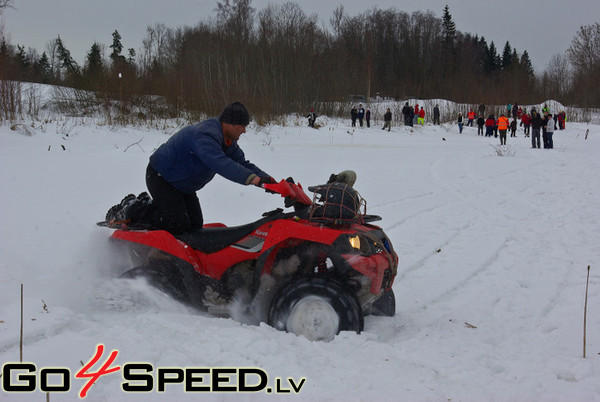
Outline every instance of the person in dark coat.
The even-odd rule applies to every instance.
[[[357,115],[359,122],[360,127],[363,127],[363,123],[365,112],[365,110],[361,103],[359,106]]]
[[[532,148],[540,148],[540,130],[543,124],[543,120],[538,113],[534,111],[532,115],[530,123],[531,123],[531,134]]]
[[[479,105],[478,110],[479,115],[485,116],[483,115],[485,115],[485,111],[486,107],[484,103],[483,102]]]
[[[317,114],[313,111],[315,110],[311,108],[310,112],[307,117],[309,126],[314,128],[315,120],[316,122]]]
[[[183,128],[157,149],[150,157],[146,173],[146,183],[153,200],[152,224],[157,228],[177,234],[203,228],[203,217],[196,191],[200,190],[218,174],[234,182],[245,185],[252,184],[258,186],[264,183],[275,183],[274,179],[255,165],[248,161],[237,142],[251,120],[249,114],[243,103],[233,102],[225,107],[218,118],[211,118],[197,124]]]
[[[383,131],[387,126],[388,131],[390,131],[391,127],[392,113],[389,107],[384,115],[384,125],[382,128]]]
[[[409,125],[409,118],[411,119],[410,121],[412,121],[411,112],[411,108],[408,103],[409,102],[405,102],[405,104],[403,108],[402,107],[402,112],[404,121],[404,125]]]
[[[353,106],[351,110],[351,123],[352,127],[355,127],[356,125],[356,121],[358,116],[358,112],[355,106]]]
[[[439,125],[440,123],[440,113],[439,106],[436,104],[433,110],[433,124],[435,125]]]
[[[367,128],[370,128],[370,124],[371,112],[369,108],[367,108],[365,115],[365,119]]]
[[[511,137],[516,137],[517,125],[516,117],[515,119],[514,117],[512,121],[510,124]]]
[[[483,117],[483,115],[480,115],[477,120],[478,131],[478,135],[484,135],[484,130],[485,120]]]

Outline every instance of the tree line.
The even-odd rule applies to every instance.
[[[584,107],[600,107],[600,24],[580,28],[566,55],[555,55],[541,77],[535,74],[527,50],[519,52],[507,41],[501,50],[481,37],[457,30],[447,5],[440,19],[432,11],[408,13],[394,9],[371,9],[356,16],[347,15],[340,4],[329,20],[329,27],[320,27],[317,14],[306,14],[298,3],[271,4],[260,10],[253,9],[250,0],[217,0],[216,17],[189,27],[170,28],[161,23],[148,27],[138,55],[134,49],[123,50],[120,33],[115,29],[108,49],[102,44],[94,42],[87,53],[83,67],[78,65],[59,36],[50,42],[42,54],[21,45],[13,46],[3,38],[0,44],[0,79],[48,83],[90,91],[101,101],[120,101],[122,112],[133,113],[144,108],[149,112],[177,116],[185,110],[214,115],[229,101],[238,99],[247,104],[254,113],[267,119],[284,113],[303,112],[316,105],[332,105],[358,95],[367,99],[376,95],[399,100],[411,97],[427,99],[441,98],[463,103],[502,104],[506,103],[533,104],[549,99]],[[332,109],[327,114],[347,113],[346,108]],[[161,107],[155,107],[157,97],[162,100]]]

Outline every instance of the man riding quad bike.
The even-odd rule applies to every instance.
[[[395,301],[392,285],[397,272],[398,257],[390,241],[381,228],[371,223],[382,218],[366,214],[366,202],[352,186],[356,177],[354,172],[347,171],[332,176],[327,184],[308,188],[315,195],[310,199],[301,186],[290,179],[261,185],[268,192],[277,193],[285,198],[285,207],[293,209],[287,212],[280,208],[264,213],[261,219],[241,226],[229,227],[218,223],[205,225],[202,229],[175,235],[163,230],[154,230],[139,223],[111,220],[116,207],[111,208],[107,221],[98,224],[115,229],[110,239],[126,245],[136,266],[125,273],[124,277],[144,276],[153,285],[185,303],[218,315],[231,315],[233,303],[242,302],[246,315],[279,329],[305,336],[311,340],[330,340],[342,330],[361,332],[364,326],[364,316],[368,314],[390,316],[395,315]]]

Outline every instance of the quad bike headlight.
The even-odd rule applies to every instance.
[[[348,238],[351,247],[357,250],[360,250],[361,246],[361,243],[360,236],[356,235],[354,236],[352,236]]]
[[[348,243],[350,246],[352,252],[357,252],[361,254],[368,255],[373,254],[370,243],[368,238],[360,234],[356,234],[354,235],[349,235],[347,238]]]

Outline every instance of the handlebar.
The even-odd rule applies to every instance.
[[[312,200],[304,191],[300,183],[291,183],[285,180],[281,180],[280,182],[276,183],[265,183],[260,186],[266,190],[271,191],[279,194],[283,197],[290,197],[292,200],[304,205],[312,205]]]

